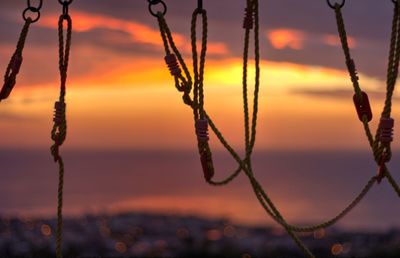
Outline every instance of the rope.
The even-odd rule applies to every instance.
[[[388,60],[387,79],[386,83],[387,85],[385,104],[382,112],[381,117],[386,118],[390,118],[392,102],[392,98],[397,78],[400,58],[400,5],[396,2],[395,4],[393,17],[390,47]],[[374,138],[369,128],[368,119],[363,115],[362,120],[364,130],[373,153],[374,158],[378,165],[382,167],[383,176],[385,176],[396,193],[400,196],[400,189],[398,185],[383,162],[389,161],[391,157],[391,151],[390,144],[384,144],[379,142],[380,127],[378,127]],[[346,62],[355,93],[359,99],[361,97],[361,90],[359,85],[354,62],[351,58],[350,51],[348,44],[345,26],[341,10],[342,6],[337,3],[334,7],[338,30]],[[385,157],[383,156],[383,152],[388,155]],[[378,176],[378,180],[380,180],[379,175]]]
[[[249,45],[250,31],[252,26],[246,26],[245,31],[244,43],[243,60],[243,67],[242,84],[242,88],[244,117],[244,125],[245,139],[246,159],[245,157],[246,161],[249,157],[250,149],[249,151],[250,144],[250,140],[249,117],[248,99],[247,92],[247,75],[249,47]],[[250,16],[251,14],[251,17],[246,17],[245,19],[247,18],[252,24],[253,8],[252,4],[250,0],[247,0],[247,15],[245,16]]]
[[[200,100],[205,96],[201,96],[201,89],[203,85],[203,77],[199,70],[198,65],[196,45],[196,21],[197,15],[202,14],[203,16],[203,28],[202,53],[204,53],[204,60],[201,56],[200,67],[201,72],[201,67],[205,63],[206,29],[206,20],[205,13],[198,10],[195,10],[192,21],[192,43],[194,74],[195,81],[194,86],[193,100],[191,106],[194,111],[194,119],[200,118],[201,111],[203,111],[204,115],[213,131],[224,146],[231,154],[240,165],[240,168],[235,171],[235,173],[222,182],[223,184],[237,176],[242,168],[253,182],[255,180],[252,175],[252,172],[248,172],[247,164],[245,163],[223,137],[211,119],[204,110],[203,107],[204,102]],[[171,47],[172,51],[177,57],[183,69],[186,70],[186,65],[182,57],[174,43],[172,35],[162,13],[157,14],[161,33],[165,48],[168,49]],[[301,242],[298,238],[286,225],[285,227],[289,234],[308,257],[314,257],[311,253]],[[274,211],[281,220],[285,220],[283,218],[277,210]],[[254,0],[255,9],[258,9],[258,2]],[[256,93],[256,97],[258,97],[258,84],[255,88]],[[254,130],[252,141],[254,147],[255,132]],[[257,43],[259,33],[255,33]],[[206,148],[207,153],[211,153],[209,147]],[[255,58],[259,59],[259,54],[257,53]],[[210,180],[206,180],[212,184],[216,184]],[[249,150],[250,140],[246,149]],[[252,112],[257,112],[257,106]],[[257,61],[255,65],[259,65],[259,61]],[[259,77],[259,68],[257,68],[258,72],[257,74]],[[254,14],[258,17],[258,12]],[[255,80],[259,83],[259,78]],[[258,101],[253,101],[257,105]],[[257,46],[256,51],[260,48]],[[256,26],[258,30],[260,26]],[[170,52],[166,52],[168,56]],[[256,119],[255,115],[252,119]],[[249,153],[252,151],[247,151],[245,152]]]
[[[59,153],[59,148],[65,141],[67,132],[66,109],[65,99],[67,74],[69,61],[72,31],[72,19],[66,12],[59,17],[58,27],[59,47],[59,63],[60,81],[61,79],[59,100],[55,104],[55,112],[53,130],[52,128],[51,137],[54,143],[51,147],[51,153],[56,163],[58,163],[59,169],[58,197],[57,214],[56,246],[56,258],[62,258],[62,242],[63,220],[62,214],[63,200],[64,170],[64,163],[62,158]],[[65,46],[64,45],[64,21],[67,21],[67,28]]]
[[[309,232],[328,227],[336,223],[356,207],[370,190],[377,180],[375,176],[370,179],[359,194],[336,216],[325,222],[315,225],[303,227],[292,225],[287,223],[274,204],[254,176],[251,163],[251,154],[254,147],[256,136],[256,129],[258,106],[259,82],[260,74],[259,35],[258,0],[247,0],[247,6],[248,10],[254,8],[255,28],[255,63],[256,69],[252,121],[250,130],[250,118],[248,110],[247,79],[247,71],[250,31],[251,28],[246,28],[244,41],[243,64],[243,96],[244,116],[245,138],[246,156],[243,160],[226,140],[222,134],[204,109],[204,100],[203,87],[205,55],[207,39],[207,19],[205,11],[201,9],[196,9],[192,17],[191,35],[192,43],[193,67],[194,78],[193,91],[193,99],[188,95],[184,99],[185,103],[189,105],[193,110],[195,120],[203,118],[207,119],[209,125],[221,143],[239,165],[239,167],[229,176],[225,179],[220,181],[206,180],[209,184],[219,186],[227,184],[239,175],[242,169],[249,179],[256,196],[258,200],[269,215],[277,222],[282,225],[307,257],[314,257],[312,253],[308,250],[295,234],[294,232]],[[346,59],[346,61],[355,90],[357,98],[362,102],[362,92],[358,83],[358,78],[353,60],[351,58],[342,16],[337,12],[337,21],[341,40]],[[179,51],[174,43],[172,35],[162,13],[158,13],[157,17],[159,22],[161,34],[167,54],[170,54],[170,47],[177,57],[186,75],[190,82],[190,74],[184,61]],[[201,13],[203,21],[202,53],[199,62],[197,53],[196,30],[196,19]],[[367,137],[369,142],[372,147],[377,145],[369,129],[368,122],[368,118],[364,115],[362,119]],[[398,186],[385,167],[386,175],[393,186],[400,193]],[[199,143],[199,150],[204,150],[211,153],[207,142],[207,149],[203,145]]]
[[[208,141],[208,122],[205,118],[204,103],[204,75],[206,58],[207,48],[208,29],[207,14],[206,10],[199,7],[193,12],[191,26],[191,41],[193,65],[194,82],[193,95],[193,107],[195,128],[198,140],[198,148],[205,178],[208,183],[214,175],[214,166],[212,160],[212,153]],[[198,58],[197,47],[197,17],[201,15],[202,21],[202,37],[200,59]]]
[[[316,230],[329,227],[335,224],[344,217],[362,201],[365,196],[370,190],[377,180],[374,175],[367,183],[362,190],[350,204],[337,215],[331,219],[316,225],[308,226],[299,226],[288,224],[277,217],[272,215],[270,208],[265,203],[266,200],[269,206],[273,206],[272,202],[262,189],[259,183],[256,188],[259,190],[255,195],[265,199],[259,199],[261,204],[268,214],[270,214],[273,219],[278,223],[282,225],[285,225],[293,231],[298,232],[312,232]]]
[[[5,72],[4,79],[4,84],[0,92],[0,103],[4,99],[8,98],[16,83],[16,78],[19,72],[23,59],[22,55],[26,40],[29,30],[31,24],[33,23],[31,18],[27,18],[23,27],[20,34],[16,49],[10,60]]]

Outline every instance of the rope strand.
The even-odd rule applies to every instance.
[[[67,132],[66,109],[65,99],[67,75],[71,43],[72,29],[72,22],[71,17],[67,14],[63,14],[59,17],[58,26],[59,50],[59,61],[60,83],[60,92],[59,99],[55,104],[55,113],[53,129],[52,128],[51,137],[54,143],[51,147],[51,152],[54,159],[58,164],[59,174],[58,192],[57,218],[56,243],[56,258],[62,258],[62,243],[63,221],[62,213],[63,203],[64,170],[64,163],[59,151],[66,138]],[[67,29],[66,33],[65,46],[64,45],[64,21],[67,21]]]
[[[205,11],[197,8],[193,14],[191,30],[193,65],[194,80],[193,87],[193,99],[187,94],[185,104],[189,103],[193,111],[195,122],[200,119],[205,118],[219,141],[240,166],[229,176],[225,179],[220,181],[206,180],[210,185],[219,186],[227,184],[239,175],[241,171],[244,171],[250,182],[257,199],[265,210],[277,223],[281,224],[306,256],[311,258],[315,256],[310,251],[300,240],[294,232],[309,232],[328,227],[336,223],[345,216],[360,203],[365,196],[370,190],[377,180],[375,176],[370,179],[359,194],[337,215],[331,219],[319,224],[303,227],[292,225],[287,223],[275,205],[266,193],[263,188],[254,176],[251,161],[251,155],[255,144],[258,106],[258,100],[260,80],[259,27],[258,0],[247,0],[247,5],[246,12],[254,15],[255,29],[254,33],[255,47],[255,67],[256,69],[252,119],[250,127],[250,119],[248,107],[247,82],[247,71],[250,31],[252,27],[250,16],[247,16],[244,23],[245,31],[243,61],[243,75],[242,79],[243,87],[244,123],[245,131],[245,144],[246,154],[243,160],[226,140],[222,134],[204,109],[204,96],[203,89],[205,56],[207,40],[207,24]],[[351,58],[344,22],[339,6],[336,4],[335,9],[339,34],[344,52],[348,69],[354,88],[359,103],[363,103],[363,93],[358,83],[358,77],[354,62]],[[161,34],[167,55],[170,47],[173,53],[177,56],[180,64],[184,70],[187,78],[191,82],[190,75],[186,65],[173,40],[172,35],[162,13],[158,13],[158,17]],[[381,148],[372,135],[368,125],[369,119],[365,114],[361,114],[361,118],[369,144],[374,151],[374,156],[376,159],[380,158]],[[199,14],[203,14],[203,28],[202,49],[199,63],[197,51],[196,32],[196,19]],[[400,195],[399,187],[390,174],[385,165],[384,168],[385,173],[396,192]],[[207,141],[198,143],[200,153],[206,152],[212,154]],[[400,46],[396,46],[394,52],[395,57],[393,63],[396,64],[400,58]],[[397,69],[395,64],[392,69],[394,71]],[[196,124],[196,133],[198,129]],[[398,15],[394,16],[398,19]],[[389,82],[393,82],[392,78]]]
[[[398,74],[398,70],[400,58],[400,4],[395,3],[392,26],[392,29],[388,61],[387,80],[387,86],[385,104],[381,116],[385,118],[390,118],[391,109],[393,92],[394,90]],[[347,64],[352,63],[354,64],[347,67],[351,77],[355,94],[361,96],[361,90],[359,85],[354,63],[350,55],[350,50],[348,46],[345,26],[341,10],[342,6],[336,3],[335,9],[338,31],[342,46],[345,58]],[[380,128],[378,127],[374,138],[372,135],[369,126],[367,118],[363,116],[362,121],[364,128],[364,130],[373,153],[374,158],[379,167],[381,165],[384,151],[387,159],[385,162],[390,161],[391,153],[390,143],[386,144],[381,144],[379,141]],[[400,196],[400,190],[398,185],[390,173],[387,167],[383,164],[383,176],[385,176],[396,193]]]
[[[22,56],[27,36],[29,32],[30,25],[33,23],[31,18],[27,18],[23,27],[20,34],[16,49],[10,60],[5,72],[4,79],[4,83],[2,88],[0,92],[0,102],[5,99],[9,97],[16,83],[16,79],[19,72],[23,60]]]

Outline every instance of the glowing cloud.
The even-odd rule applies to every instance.
[[[273,47],[277,49],[283,49],[288,48],[298,50],[303,48],[306,35],[303,31],[291,29],[287,29],[283,28],[281,29],[277,29],[267,32],[267,37],[270,41]]]
[[[106,29],[125,32],[129,35],[134,43],[146,44],[161,48],[163,45],[159,31],[149,26],[138,22],[119,19],[109,16],[86,13],[76,11],[78,12],[74,12],[74,23],[73,27],[74,31],[85,32],[95,29]],[[210,42],[208,46],[208,52],[211,54],[216,54],[220,55],[227,54],[229,51],[225,44],[221,42]],[[191,48],[189,39],[183,35],[178,33],[174,33],[175,44],[186,52],[190,52]],[[58,17],[55,15],[44,17],[39,25],[50,28],[57,28]]]
[[[324,44],[331,46],[339,46],[341,45],[340,40],[341,39],[337,36],[339,35],[327,34],[325,35],[323,35],[321,39]],[[355,39],[349,36],[348,37],[348,43],[350,48],[352,48],[356,47],[356,43]]]

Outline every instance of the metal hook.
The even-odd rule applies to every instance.
[[[331,1],[332,0],[327,0],[327,3],[329,6],[330,7],[333,9],[335,9],[335,5],[339,3],[332,4]],[[341,0],[343,1],[339,4],[339,8],[341,8],[345,5],[345,1],[347,0]]]

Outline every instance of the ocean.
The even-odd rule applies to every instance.
[[[155,150],[125,150],[115,151],[83,150],[63,150],[65,164],[64,213],[71,217],[85,214],[114,213],[130,211],[147,212],[161,214],[177,214],[229,219],[236,223],[255,225],[274,225],[268,216],[257,201],[247,178],[243,173],[230,184],[222,187],[216,187],[206,184],[203,178],[198,155],[195,150],[177,151]],[[361,190],[367,182],[378,171],[370,152],[356,151],[258,151],[254,153],[253,160],[255,174],[266,191],[289,222],[304,224],[322,222],[338,214]],[[32,150],[0,149],[0,215],[5,216],[42,217],[55,217],[58,180],[57,166],[53,161],[48,150],[44,148]],[[386,180],[379,185],[375,185],[362,202],[347,216],[336,225],[344,229],[383,230],[400,226],[400,200]],[[216,179],[223,179],[238,167],[227,153],[217,152],[213,154],[216,167]],[[389,166],[394,177],[400,182],[400,161],[395,152]]]

